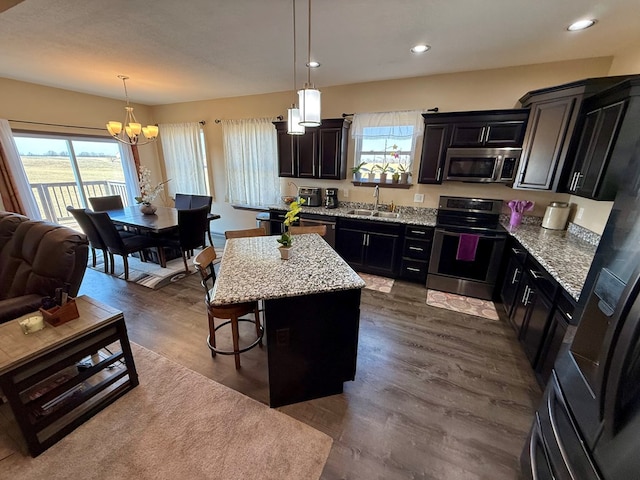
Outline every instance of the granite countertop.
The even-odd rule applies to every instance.
[[[597,242],[590,242],[568,231],[547,230],[538,224],[523,224],[514,228],[509,227],[507,219],[503,224],[508,233],[519,241],[528,251],[574,299],[578,300],[596,250]],[[400,206],[395,210],[400,214],[398,218],[387,218],[360,216],[348,214],[348,211],[359,208],[372,209],[372,204],[364,204],[341,202],[340,207],[333,209],[327,209],[323,207],[302,207],[302,213],[392,223],[408,224],[426,226],[435,226],[437,209],[431,208],[419,208]],[[282,204],[269,207],[278,210],[287,210],[289,205]],[[381,205],[381,211],[387,208]]]
[[[281,260],[276,236],[241,238],[227,240],[218,276],[213,291],[212,305],[221,305],[259,300],[298,296],[335,291],[364,288],[365,283],[349,265],[317,234],[296,235],[290,260]]]
[[[597,247],[591,243],[567,231],[548,230],[537,225],[521,225],[517,227],[506,226],[507,231],[525,247],[528,251],[577,302],[585,281]]]

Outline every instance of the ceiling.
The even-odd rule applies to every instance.
[[[98,1],[76,0],[0,0],[0,77],[114,98],[123,98],[124,92],[117,74],[129,75],[128,90],[132,102],[154,105],[293,90],[293,0],[120,0]],[[311,72],[311,80],[319,88],[337,85],[611,55],[634,42],[640,46],[640,30],[637,23],[640,0],[313,0],[311,18],[311,58],[323,64]],[[307,0],[296,0],[297,85],[300,89],[307,76]],[[567,32],[567,25],[581,18],[598,18],[596,26],[582,32]],[[410,54],[409,48],[417,43],[428,43],[433,49],[421,55]]]

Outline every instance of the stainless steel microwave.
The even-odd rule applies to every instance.
[[[514,181],[522,148],[451,148],[447,149],[443,180],[449,180],[471,182],[496,183],[510,183]]]

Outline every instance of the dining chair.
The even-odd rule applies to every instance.
[[[104,269],[105,273],[108,273],[109,263],[108,250],[107,246],[102,237],[89,217],[84,208],[74,208],[71,206],[67,206],[67,211],[72,214],[81,229],[88,239],[92,255],[92,266],[96,267],[96,249],[102,250],[104,263]]]
[[[176,193],[175,196],[174,203],[174,207],[179,210],[183,209],[187,209],[191,208],[191,195],[189,194]]]
[[[326,235],[326,225],[310,225],[308,226],[289,226],[289,232],[294,235],[297,234],[316,233],[322,236]]]
[[[210,228],[210,222],[214,219],[210,212],[212,204],[212,197],[204,195],[191,195],[191,199],[190,208],[198,208],[204,206],[208,206],[207,232],[209,243],[212,247],[214,245],[212,239]]]
[[[176,235],[168,237],[157,237],[162,246],[179,248],[181,252],[186,272],[190,272],[187,263],[187,259],[195,248],[203,247],[206,245],[205,232],[208,226],[208,221],[207,216],[210,208],[206,205],[198,208],[186,209],[178,209],[178,227]]]
[[[238,230],[231,230],[225,231],[225,239],[240,238],[252,237],[261,236],[266,236],[266,229],[263,227],[257,227],[257,228]]]
[[[128,255],[132,253],[141,251],[148,248],[157,248],[162,267],[166,267],[166,263],[164,260],[164,255],[157,239],[150,236],[131,234],[122,237],[106,212],[96,212],[86,211],[87,215],[91,220],[104,241],[108,251],[111,265],[110,273],[114,275],[114,253],[123,257],[125,280],[129,279]],[[140,257],[143,262],[146,261],[142,252]]]
[[[119,195],[112,195],[110,196],[90,197],[88,199],[92,207],[93,211],[105,211],[110,210],[123,209],[124,207],[121,196]]]
[[[214,267],[217,256],[215,250],[212,246],[208,246],[193,259],[194,266],[201,276],[201,284],[205,291],[205,303],[207,310],[209,329],[209,335],[206,340],[213,358],[218,354],[234,356],[236,370],[240,368],[240,354],[253,348],[257,345],[262,346],[264,330],[260,322],[260,316],[257,301],[217,306],[211,304],[211,292],[216,280]],[[226,350],[218,348],[216,344],[216,331],[227,325],[231,326],[233,350]],[[240,347],[239,322],[247,322],[255,324],[256,339],[246,346]],[[255,319],[239,318],[252,313]],[[215,321],[216,317],[225,321],[216,326]]]

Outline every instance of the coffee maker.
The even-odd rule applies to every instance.
[[[338,208],[338,188],[326,188],[325,191],[325,203],[324,201],[325,208]]]

